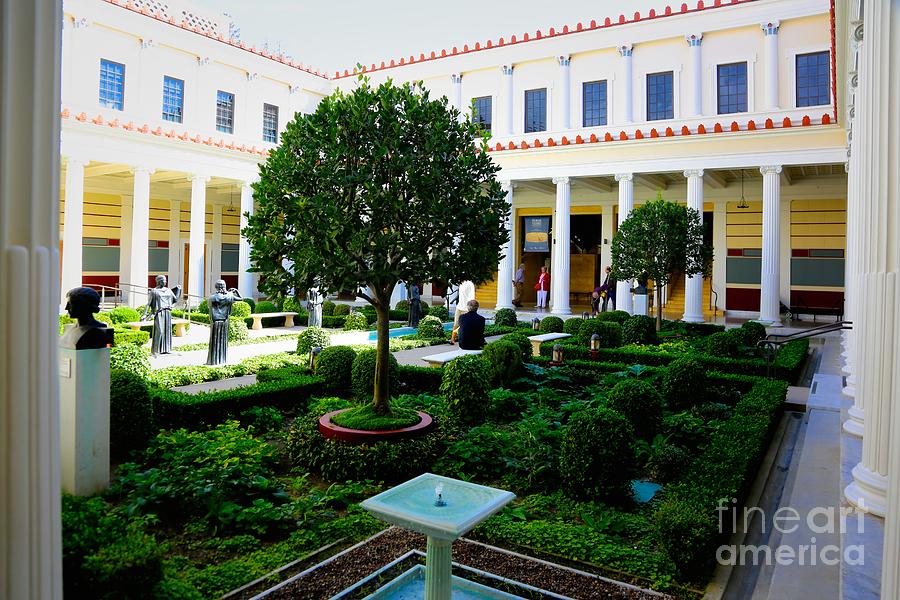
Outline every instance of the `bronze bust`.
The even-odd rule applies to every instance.
[[[114,331],[105,323],[94,319],[93,314],[100,312],[100,296],[93,288],[79,287],[68,291],[66,309],[71,317],[78,320],[78,324],[67,331],[60,340],[59,347],[79,350],[105,348],[113,345]]]

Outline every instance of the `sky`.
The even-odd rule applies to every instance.
[[[350,68],[359,63],[369,64],[391,59],[481,41],[541,30],[584,22],[641,11],[644,15],[653,7],[660,13],[668,3],[680,7],[678,0],[452,0],[440,2],[429,0],[187,0],[205,12],[230,14],[240,30],[241,39],[246,43],[260,47],[266,42],[273,52],[279,43],[282,50],[296,60],[328,72]]]

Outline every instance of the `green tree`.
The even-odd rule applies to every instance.
[[[509,238],[504,224],[508,214],[505,196],[494,175],[499,169],[488,155],[478,127],[448,105],[447,99],[432,100],[422,84],[396,85],[389,81],[375,88],[361,76],[357,88],[346,93],[339,90],[322,100],[313,114],[297,115],[287,126],[280,143],[260,169],[260,181],[253,185],[258,208],[242,232],[252,244],[252,270],[261,274],[260,287],[270,295],[283,295],[290,289],[352,290],[373,305],[377,315],[377,362],[374,389],[374,407],[381,415],[390,412],[387,359],[390,294],[398,281],[465,280],[481,283],[493,276],[501,248]]]
[[[655,199],[633,210],[614,236],[612,246],[612,271],[617,280],[644,279],[653,279],[656,290],[656,330],[660,330],[662,322],[662,308],[661,295],[663,286],[669,283],[672,276],[678,272],[690,276],[701,274],[707,275],[711,262],[712,249],[704,244],[702,220],[699,211],[664,200],[660,191]]]

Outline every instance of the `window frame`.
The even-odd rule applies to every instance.
[[[600,80],[583,81],[581,88],[581,103],[582,113],[581,115],[582,127],[601,127],[608,126],[610,109],[609,98],[609,80],[605,78]],[[602,110],[600,117],[600,122],[596,124],[587,124],[587,108],[586,104],[587,100],[586,90],[586,86],[598,84],[601,93],[598,101],[602,108],[597,110]]]
[[[678,115],[676,100],[678,96],[678,90],[676,84],[676,69],[649,72],[645,73],[643,78],[644,88],[644,121],[648,122],[655,121],[664,121],[676,119]],[[666,116],[658,118],[650,118],[650,77],[655,76],[666,75],[667,74],[671,76],[672,110],[671,116]]]
[[[216,102],[215,125],[216,131],[232,135],[234,134],[235,116],[236,96],[234,93],[217,89]],[[229,117],[230,125],[226,130],[224,125],[220,127],[220,115],[219,110],[220,106],[220,95],[227,94],[230,98],[230,115]]]
[[[263,103],[262,112],[262,138],[264,142],[277,144],[279,139],[279,130],[280,110],[278,105]],[[269,130],[274,132],[273,134],[273,139],[271,140],[267,138],[267,130],[266,125],[268,116],[266,110],[270,108],[274,109],[274,129]]]
[[[161,112],[162,120],[175,123],[183,123],[184,119],[184,105],[185,83],[184,79],[168,75],[164,75],[163,82],[162,110]],[[179,111],[178,119],[171,118],[167,118],[166,103],[166,97],[167,84],[169,81],[180,82],[180,103],[178,107]]]
[[[548,100],[547,87],[524,90],[523,99],[524,97],[523,112],[523,133],[537,133],[546,132],[548,129]],[[539,92],[543,93],[543,114],[542,129],[529,129],[528,118],[529,98],[529,94]]]
[[[832,92],[832,83],[834,79],[834,74],[832,70],[831,51],[830,46],[821,46],[816,46],[796,48],[792,48],[789,54],[791,61],[791,107],[796,109],[805,108],[831,107],[834,100]],[[798,73],[797,60],[799,56],[821,53],[827,53],[828,57],[828,80],[827,84],[828,96],[828,102],[824,104],[798,106]]]
[[[124,111],[125,101],[126,75],[126,65],[112,60],[100,57],[100,66],[98,80],[98,103],[101,108],[112,110]],[[104,68],[105,64],[116,66],[121,68],[121,88],[119,106],[112,106],[104,102],[103,94],[104,90]]]
[[[714,64],[715,108],[717,115],[738,114],[750,112],[750,96],[751,88],[750,84],[751,70],[749,61],[741,60]],[[723,67],[734,67],[733,66],[744,65],[744,87],[743,110],[726,111],[722,112],[721,101],[722,97],[721,90],[721,78],[720,69]]]
[[[494,136],[493,125],[493,111],[494,99],[492,95],[486,95],[484,96],[477,96],[472,98],[471,100],[473,111],[472,117],[474,122],[481,124],[484,131],[490,135],[486,136],[489,138]],[[490,108],[490,119],[487,124],[488,124],[488,128],[483,127],[484,123],[480,120],[476,120],[478,116],[477,109],[478,100],[487,100]]]

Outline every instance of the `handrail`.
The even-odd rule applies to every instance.
[[[851,321],[839,321],[831,323],[797,332],[792,334],[770,334],[764,339],[757,342],[757,347],[767,360],[767,376],[772,376],[772,372],[777,358],[777,354],[784,345],[792,341],[814,337],[820,335],[837,331],[853,329]]]

